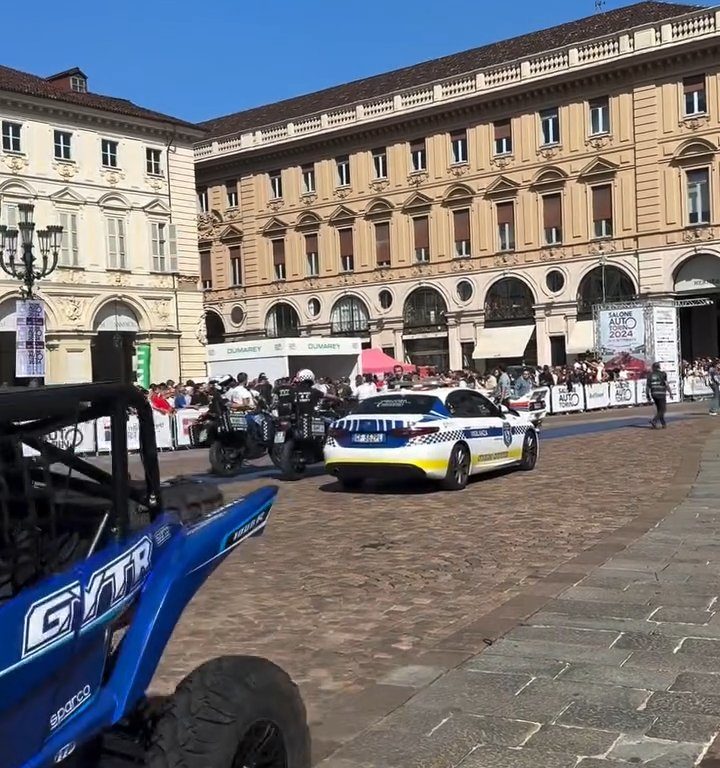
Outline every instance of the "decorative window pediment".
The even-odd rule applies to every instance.
[[[421,193],[414,193],[403,205],[403,210],[420,210],[429,208],[432,204],[432,199]]]
[[[492,182],[484,193],[489,196],[502,195],[513,195],[517,194],[520,185],[513,180],[505,176],[500,176]]]
[[[552,168],[545,168],[537,174],[532,183],[532,188],[546,188],[563,186],[567,179],[567,174],[562,170],[553,166]]]
[[[300,216],[296,224],[296,229],[307,230],[314,230],[319,228],[321,224],[321,220],[319,216],[312,212],[308,212]]]
[[[27,184],[25,182],[14,179],[10,179],[1,184],[0,185],[0,196],[5,197],[28,198],[28,197],[33,198],[37,196],[36,191]]]
[[[122,195],[115,193],[109,193],[98,199],[98,205],[104,209],[125,210],[129,210],[131,206],[130,202]]]
[[[356,217],[356,213],[346,207],[341,205],[333,212],[329,218],[330,223],[334,225],[345,224],[350,224]]]
[[[169,215],[171,212],[166,203],[160,199],[156,198],[145,205],[142,210],[150,214],[165,215]]]
[[[582,169],[579,175],[581,179],[595,179],[599,177],[608,177],[614,175],[620,166],[602,157],[599,157],[594,159]]]
[[[283,221],[277,217],[273,217],[268,222],[262,230],[261,230],[264,235],[271,235],[275,234],[279,235],[283,235],[288,228],[288,225]]]
[[[710,160],[717,152],[717,147],[707,140],[698,138],[699,139],[692,139],[683,143],[678,149],[673,157],[674,162],[680,163],[689,162],[694,162],[700,160]]]
[[[465,184],[455,184],[448,189],[443,199],[443,204],[447,206],[466,206],[470,204],[475,193],[472,188]]]
[[[394,208],[392,204],[383,198],[379,198],[370,202],[366,210],[366,217],[379,219],[384,218],[390,218]]]
[[[86,202],[84,198],[68,187],[64,187],[50,196],[51,200],[56,203],[60,203],[68,205],[81,205]]]
[[[243,237],[243,231],[232,225],[228,225],[219,233],[219,240],[223,242],[228,242],[237,240],[241,240]]]

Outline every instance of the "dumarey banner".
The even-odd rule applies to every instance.
[[[661,306],[655,305],[652,309],[652,318],[654,349],[654,360],[660,364],[661,368],[666,374],[672,393],[667,399],[671,402],[679,402],[682,396],[679,375],[680,365],[678,347],[678,331],[677,310],[674,305]]]
[[[646,340],[645,311],[642,306],[627,308],[614,308],[600,309],[597,313],[597,350],[607,370],[618,370],[622,368],[627,370],[629,377],[635,379],[644,377],[649,369]]]
[[[17,300],[16,305],[16,378],[45,378],[45,319],[43,303],[35,300]]]

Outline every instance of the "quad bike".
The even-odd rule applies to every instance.
[[[59,764],[74,768],[184,767],[189,768],[309,768],[309,739],[304,706],[292,679],[269,661],[254,657],[226,656],[206,662],[187,675],[170,698],[151,703],[145,695],[166,644],[184,608],[213,570],[245,539],[263,533],[277,490],[268,486],[226,504],[215,486],[195,481],[160,482],[152,412],[140,392],[128,385],[101,384],[0,390],[0,728],[2,768],[45,768]],[[108,416],[111,425],[112,469],[111,473],[46,439],[53,431]],[[128,409],[138,413],[143,480],[130,480],[127,441]]]
[[[281,470],[281,478],[287,480],[299,480],[303,475],[308,465],[324,462],[323,449],[330,425],[339,418],[336,411],[324,410],[320,408],[310,415],[299,413],[296,404],[288,418],[278,418],[275,426],[273,446],[270,452],[271,461]]]

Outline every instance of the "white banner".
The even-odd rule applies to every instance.
[[[97,450],[99,453],[110,452],[111,448],[111,417],[107,416],[97,420],[96,425],[96,430]],[[127,447],[129,451],[138,451],[140,446],[139,435],[139,422],[136,416],[132,415],[128,417],[127,428]]]
[[[686,397],[695,398],[708,398],[712,397],[712,390],[704,377],[688,376],[683,383],[683,393]]]
[[[174,414],[175,437],[175,444],[179,447],[188,447],[191,445],[190,430],[191,426],[208,410],[205,408],[201,410],[187,409],[182,409]]]
[[[639,405],[649,404],[650,402],[647,396],[647,379],[640,379],[635,382],[636,386],[636,403]]]
[[[673,306],[653,306],[653,325],[654,349],[655,361],[659,363],[662,369],[666,374],[672,392],[668,397],[668,402],[679,402],[681,398],[680,385],[680,363],[678,349],[678,326],[677,309]]]
[[[43,302],[34,300],[17,300],[16,305],[16,378],[45,378],[45,318]]]
[[[69,426],[46,435],[41,438],[63,449],[72,451],[76,454],[90,454],[95,452],[95,422],[83,422],[75,426]],[[37,456],[39,453],[23,443],[23,454],[26,456]]]
[[[597,341],[598,351],[607,371],[623,368],[627,369],[632,378],[640,378],[645,374],[649,366],[647,357],[644,308],[639,307],[624,309],[612,309],[600,310],[597,314]]]
[[[584,390],[585,398],[585,410],[591,410],[608,408],[610,405],[610,400],[609,387],[608,383],[593,383],[585,386]]]
[[[609,383],[610,406],[614,407],[635,405],[637,401],[636,396],[636,390],[635,381],[613,381]]]
[[[582,411],[585,405],[583,389],[581,385],[575,385],[573,391],[568,391],[567,386],[563,385],[558,385],[551,388],[551,407],[552,413],[563,413],[575,411]]]
[[[153,411],[155,431],[156,445],[158,449],[173,449],[173,440],[171,428],[171,419],[170,415],[164,414],[157,411]]]

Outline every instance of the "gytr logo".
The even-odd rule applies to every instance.
[[[44,651],[72,636],[76,625],[76,617],[81,611],[80,630],[103,617],[117,607],[143,583],[149,571],[153,544],[148,536],[141,539],[130,549],[91,575],[84,589],[78,580],[33,604],[25,617],[22,658]]]
[[[86,685],[66,702],[57,712],[52,714],[50,720],[50,729],[54,730],[86,701],[91,697],[91,689],[89,685]]]

